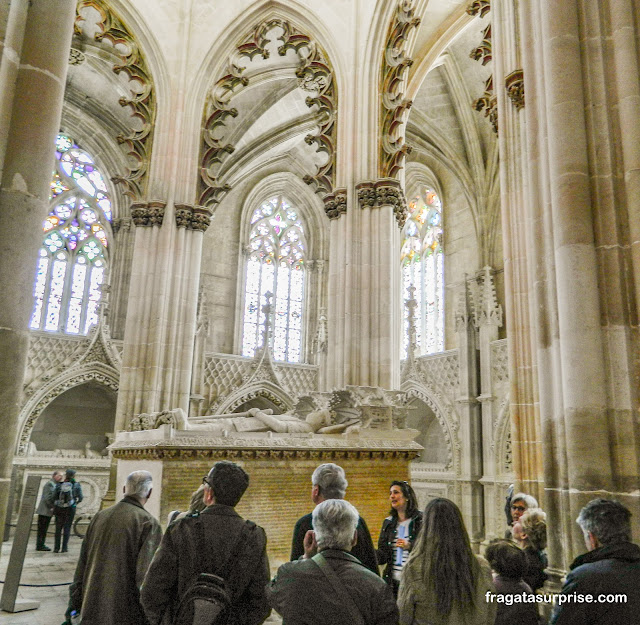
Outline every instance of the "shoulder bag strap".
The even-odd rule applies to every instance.
[[[365,625],[365,620],[354,600],[345,589],[334,570],[324,557],[320,551],[310,559],[319,567],[333,588],[334,592],[344,606],[351,611],[353,620],[358,625]]]

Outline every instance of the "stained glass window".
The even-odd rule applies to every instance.
[[[402,270],[404,327],[402,357],[407,358],[408,338],[408,323],[406,302],[409,297],[409,287],[414,286],[416,303],[414,320],[416,331],[417,353],[423,355],[444,351],[444,267],[442,205],[438,195],[431,187],[422,187],[419,193],[409,201],[409,215],[403,230],[401,254]]]
[[[112,217],[111,204],[103,176],[96,167],[92,158],[67,135],[61,134],[56,137],[56,157],[50,193],[50,212],[43,224],[44,237],[38,260],[34,290],[34,306],[29,328],[72,334],[86,334],[98,321],[98,306],[100,298],[100,288],[105,279],[110,227]]]
[[[265,328],[265,316],[262,308],[266,303],[266,293],[272,293],[272,348],[275,361],[300,362],[302,355],[302,325],[305,282],[305,265],[307,248],[303,225],[298,212],[287,199],[277,195],[256,208],[251,216],[245,279],[242,351],[242,356],[251,357],[262,344]]]

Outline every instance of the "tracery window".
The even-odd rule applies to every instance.
[[[409,287],[414,286],[417,305],[414,309],[414,319],[416,331],[417,353],[423,355],[444,351],[444,265],[442,211],[441,200],[433,188],[423,186],[409,203],[409,215],[403,230],[401,253],[404,309],[404,327],[402,357],[407,357],[409,323],[408,323],[406,302],[410,298]]]
[[[111,205],[103,175],[97,169],[92,158],[67,135],[59,134],[56,139],[56,157],[50,196],[50,212],[43,224],[43,244],[39,252],[34,291],[34,306],[29,328],[72,334],[86,334],[90,328],[98,322],[98,307],[101,295],[100,288],[106,277],[110,224],[112,218]]]
[[[262,309],[266,302],[266,293],[272,293],[272,347],[274,360],[293,362],[301,362],[303,306],[305,287],[305,268],[307,248],[303,224],[297,211],[284,196],[274,196],[252,212],[248,241],[248,258],[246,263],[245,278],[242,353],[244,357],[251,357],[262,344],[265,327],[265,315]]]

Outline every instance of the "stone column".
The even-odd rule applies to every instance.
[[[464,451],[461,455],[460,477],[461,509],[467,525],[474,550],[479,550],[479,544],[484,538],[483,488],[480,481],[482,477],[482,426],[478,400],[478,343],[473,311],[465,279],[460,288],[459,299],[455,313],[456,331],[458,338],[459,362],[459,378],[460,382],[456,402],[460,416],[459,434],[461,447]]]
[[[133,203],[131,210],[132,220],[136,227],[134,254],[125,332],[122,369],[116,416],[116,430],[126,429],[130,417],[138,414],[178,408],[189,411],[197,310],[199,277],[203,235],[210,223],[212,210],[199,206],[152,201]]]
[[[34,281],[37,252],[42,240],[41,222],[46,217],[54,154],[54,140],[59,127],[75,10],[73,2],[52,3],[47,0],[34,0],[30,3],[13,0],[10,11],[20,13],[29,5],[23,38],[14,30],[14,37],[5,39],[5,44],[23,40],[21,49],[4,48],[0,89],[3,111],[10,112],[6,101],[7,93],[13,93],[0,190],[0,290],[4,295],[0,300],[0,350],[4,365],[0,370],[0,403],[3,407],[3,426],[0,432],[0,523],[5,516],[23,381],[28,349],[28,322],[33,303],[31,290],[25,287]],[[24,16],[17,15],[16,21],[21,22]]]

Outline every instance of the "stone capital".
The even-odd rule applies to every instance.
[[[135,226],[161,226],[163,222],[166,206],[166,202],[156,200],[152,200],[148,202],[133,202],[131,205],[131,218]]]
[[[329,219],[338,219],[343,214],[347,213],[347,194],[346,189],[337,189],[332,193],[326,195],[323,199],[325,206],[325,213]]]
[[[406,220],[407,215],[406,200],[404,192],[400,183],[397,179],[383,178],[376,181],[366,181],[356,185],[356,191],[359,205],[361,209],[372,208],[378,208],[384,206],[391,206],[399,226],[402,228]]]
[[[213,212],[211,208],[203,206],[186,204],[175,204],[175,212],[176,226],[198,231],[205,232],[210,225]]]

